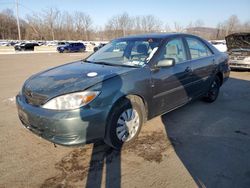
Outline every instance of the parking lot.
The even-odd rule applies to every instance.
[[[0,111],[0,187],[99,187],[103,186],[110,187],[200,187],[250,187],[250,72],[231,72],[230,79],[222,87],[216,103],[208,104],[198,100],[169,113],[155,118],[147,122],[134,145],[127,145],[120,151],[114,151],[101,143],[75,148],[71,148],[59,146],[55,147],[53,144],[38,137],[22,127],[17,115],[14,98],[21,88],[22,84],[30,75],[54,66],[63,64],[71,61],[83,59],[89,53],[69,53],[65,54],[53,53],[32,54],[0,55],[0,88],[1,92],[0,99],[1,104]]]

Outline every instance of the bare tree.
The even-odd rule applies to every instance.
[[[164,28],[164,32],[171,32],[171,27],[166,23]]]
[[[179,24],[180,23],[174,22],[174,31],[177,32],[184,32],[184,27]]]
[[[198,19],[198,20],[195,21],[194,26],[195,27],[203,27],[205,25],[203,21],[203,20]]]
[[[243,22],[242,28],[241,28],[243,32],[250,32],[250,20],[246,21],[244,24]]]
[[[1,11],[0,14],[0,38],[5,39],[17,39],[18,34],[17,32],[17,28],[16,24],[15,17],[12,10],[8,9]],[[21,25],[21,29],[23,29],[23,25]],[[20,20],[20,22],[24,22],[22,21]]]
[[[120,27],[122,29],[123,35],[124,37],[126,34],[126,33],[132,25],[131,20],[131,19],[127,13],[126,12],[124,13],[118,17],[119,28]]]
[[[235,15],[230,16],[229,18],[226,22],[226,31],[227,33],[226,32],[227,35],[237,31],[239,27],[240,23],[240,22],[237,16]]]
[[[128,30],[131,30],[133,26],[132,20],[126,12],[125,13],[118,15],[113,16],[111,19],[109,19],[105,27],[108,32],[106,33],[108,37],[115,38],[113,37],[125,36],[127,34]]]
[[[80,34],[80,38],[87,40],[89,40],[89,35],[92,24],[93,23],[91,17],[89,15],[82,12],[76,11],[74,14],[74,18],[76,30],[77,33]]]
[[[160,31],[161,29],[161,25],[162,25],[161,21],[152,15],[145,15],[147,16],[142,16],[141,22],[142,28],[143,31],[147,33]]]
[[[30,14],[26,16],[25,20],[20,19],[22,38],[28,39],[51,40],[57,39],[60,40],[108,40],[125,35],[155,32],[167,32],[171,31],[171,28],[156,17],[152,15],[131,16],[125,12],[121,14],[112,16],[107,22],[103,28],[94,26],[91,16],[83,12],[76,11],[72,14],[66,11],[62,12],[54,8],[50,8],[41,12]],[[236,15],[233,15],[223,22],[218,23],[217,28],[206,28],[204,23],[202,20],[198,20],[191,22],[185,27],[174,21],[173,31],[178,32],[186,32],[198,35],[208,39],[224,39],[229,34],[236,32],[250,32],[250,19],[242,24]],[[18,35],[16,25],[16,20],[12,10],[5,10],[0,12],[0,39],[17,39]]]
[[[43,25],[43,21],[40,16],[41,15],[35,14],[31,15],[27,15],[26,18],[27,23],[28,27],[26,29],[26,38],[39,39],[44,39],[45,36],[43,35],[42,30]]]
[[[132,23],[133,21],[134,33],[136,34],[142,32],[141,17],[140,16],[136,16],[135,18],[134,16]]]
[[[56,22],[58,18],[59,14],[59,10],[58,10],[54,8],[50,8],[48,9],[47,9],[43,11],[43,15],[45,20],[45,22],[49,29],[51,34],[52,40],[55,40],[55,32]]]

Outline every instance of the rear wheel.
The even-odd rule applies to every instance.
[[[209,89],[207,93],[204,97],[205,98],[203,98],[205,102],[211,103],[215,101],[217,98],[219,93],[220,87],[220,80],[218,76],[216,76],[212,82]]]
[[[130,143],[134,141],[138,135],[140,131],[141,127],[143,123],[144,111],[144,105],[141,99],[137,97],[132,97],[130,98],[126,98],[114,106],[114,107],[111,111],[107,125],[107,132],[105,140],[106,143],[112,147],[117,149],[121,148],[124,144]]]

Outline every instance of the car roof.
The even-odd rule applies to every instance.
[[[150,33],[148,34],[143,34],[131,35],[119,38],[117,39],[125,39],[140,38],[156,38],[161,39],[177,36],[193,36],[197,37],[197,36],[189,34],[181,33]]]

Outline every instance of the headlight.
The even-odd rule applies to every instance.
[[[48,109],[61,110],[67,110],[76,109],[81,107],[89,103],[93,100],[98,96],[100,92],[98,91],[84,91],[82,92],[72,93],[56,97],[50,100],[41,107]]]

